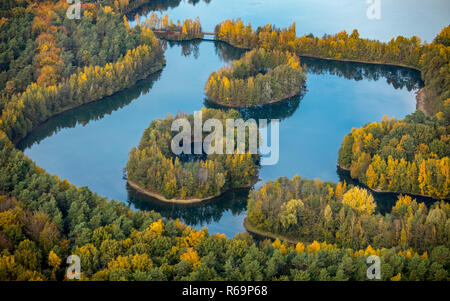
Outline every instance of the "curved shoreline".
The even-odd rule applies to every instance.
[[[136,183],[130,180],[127,180],[128,185],[139,192],[149,196],[157,199],[163,202],[169,203],[184,204],[194,204],[209,200],[219,196],[212,196],[204,198],[179,199],[174,198],[172,199],[168,199],[166,198],[162,195],[144,188]]]
[[[248,186],[242,187],[231,188],[226,190],[222,192],[218,195],[201,198],[179,199],[174,198],[172,199],[167,199],[162,195],[158,193],[151,191],[128,179],[127,178],[127,183],[130,187],[143,194],[149,196],[158,200],[165,203],[180,204],[199,204],[221,196],[232,190],[237,189],[243,189],[250,188],[254,184]]]
[[[422,72],[419,68],[407,65],[393,63],[389,63],[372,61],[368,61],[352,59],[344,59],[330,58],[305,54],[305,55],[292,52],[301,58],[302,57],[309,58],[326,60],[331,61],[347,62],[354,63],[360,63],[367,64],[382,65],[400,67],[411,69]],[[214,40],[226,43],[229,45],[239,49],[248,50],[252,49],[253,48],[248,48],[235,45],[230,43],[226,41],[215,38]]]
[[[307,55],[297,55],[301,58],[302,57],[308,58],[325,60],[330,61],[344,62],[353,63],[360,63],[364,64],[381,65],[387,66],[400,67],[410,69],[417,71],[422,72],[419,68],[411,66],[400,64],[391,63],[387,63],[372,61],[357,60],[351,59],[343,59],[329,58],[317,56]]]
[[[163,69],[166,64],[166,62],[159,67],[154,68],[148,73],[139,78],[136,82],[129,86],[115,92],[109,95],[106,95],[98,99],[96,99],[77,105],[68,107],[54,114],[45,120],[33,127],[24,137],[17,139],[13,142],[15,146],[32,132],[52,118],[63,113],[73,110],[93,102],[100,101],[122,91],[133,88],[137,82],[146,78],[152,74],[159,72]],[[225,191],[219,195],[200,199],[196,198],[188,200],[178,200],[176,199],[168,200],[161,195],[156,194],[142,188],[136,184],[133,185],[128,181],[131,187],[151,197],[153,197],[159,200],[167,203],[184,204],[196,204],[207,201],[220,196],[231,189]],[[420,69],[413,67],[403,65],[375,62],[358,61],[354,60],[336,59],[311,56],[304,55],[300,55],[300,57],[307,57],[322,60],[347,62],[393,66],[402,67],[422,72]],[[172,40],[175,42],[180,42],[197,40],[223,43],[238,49],[248,50],[252,49],[237,46],[225,41],[217,39],[194,38],[190,40]],[[300,92],[288,97],[279,100],[273,101],[267,103],[248,106],[230,106],[212,101],[212,103],[232,108],[242,108],[255,107],[263,105],[277,103],[295,96],[301,93],[301,89]],[[368,188],[372,191],[378,193],[388,193],[403,194],[398,192],[378,191]],[[433,197],[415,194],[403,193],[406,194],[439,200]],[[246,188],[251,187],[251,185],[247,187],[239,187],[242,188]],[[424,89],[423,87],[419,91]],[[348,169],[340,168],[344,170]]]
[[[357,183],[358,183],[358,185],[362,186],[366,189],[370,190],[372,192],[379,194],[389,194],[404,195],[408,195],[412,197],[428,198],[437,201],[450,201],[450,199],[444,198],[440,198],[427,195],[423,195],[421,194],[404,192],[392,191],[386,191],[375,189],[369,187],[364,183],[360,182],[358,179],[354,179],[349,175],[351,179]],[[352,171],[348,168],[344,168],[337,164],[337,167],[342,170],[346,172]]]
[[[303,92],[301,88],[298,92],[283,97],[283,98],[271,100],[268,102],[258,104],[246,105],[228,104],[230,103],[225,104],[225,103],[218,102],[214,100],[207,98],[208,101],[216,105],[228,108],[249,108],[267,105],[273,104],[285,101],[291,98],[299,95]]]
[[[279,239],[280,241],[289,243],[295,245],[300,242],[283,236],[268,232],[262,231],[258,229],[253,225],[248,222],[247,217],[244,220],[243,225],[246,231],[252,235],[263,238],[268,239],[272,239],[274,240]]]
[[[323,57],[311,55],[300,55],[296,54],[297,56],[307,58],[329,61],[343,62],[350,63],[359,63],[364,64],[386,66],[399,67],[408,69],[420,72],[422,75],[422,70],[416,67],[402,64],[390,63],[383,62],[369,61],[350,59],[340,59]],[[425,115],[430,116],[425,107],[425,94],[424,96],[426,86],[425,86],[417,90],[415,100],[416,98],[416,109],[423,111]],[[251,50],[252,48],[241,47],[230,43],[230,42],[215,38],[205,41],[215,41],[224,43],[229,45],[238,49],[247,50]],[[228,105],[220,103],[210,100],[212,102],[219,105],[232,108],[238,108],[251,107],[249,106],[243,106],[235,105],[237,106]],[[256,104],[251,106],[257,106]],[[265,104],[272,103],[270,102]]]
[[[151,75],[156,73],[162,71],[166,63],[164,63],[159,67],[152,68],[149,72],[144,75],[140,77],[131,85],[115,92],[109,95],[106,95],[100,98],[85,102],[78,105],[72,106],[67,107],[53,114],[46,119],[33,126],[30,131],[26,133],[24,137],[19,138],[12,142],[15,146],[23,140],[30,134],[36,130],[45,123],[51,119],[66,112],[76,109],[85,105],[99,101],[112,96],[125,90],[133,88],[138,82],[145,79]]]

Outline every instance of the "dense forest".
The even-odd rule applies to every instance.
[[[1,54],[1,62],[0,89],[8,97],[18,92],[22,92],[30,83],[35,82],[40,86],[46,86],[55,85],[86,66],[95,65],[103,66],[115,61],[132,49],[141,44],[141,31],[139,26],[132,31],[125,26],[120,15],[114,12],[112,8],[107,6],[100,8],[93,4],[88,3],[83,5],[83,16],[80,21],[68,19],[65,15],[69,5],[64,1],[51,2],[50,1],[24,7],[16,7],[11,10],[12,18],[3,20],[0,40]]]
[[[420,254],[412,250],[404,250],[400,248],[376,249],[369,247],[357,250],[338,248],[334,245],[315,241],[311,243],[300,243],[294,246],[266,240],[257,245],[247,233],[238,234],[234,239],[228,239],[219,234],[210,235],[206,229],[198,231],[184,225],[177,220],[163,221],[158,214],[139,211],[132,213],[119,203],[107,203],[85,190],[81,192],[74,187],[42,173],[40,183],[49,185],[42,190],[52,189],[48,196],[58,196],[58,201],[53,198],[54,212],[59,212],[57,208],[65,203],[59,201],[68,196],[74,198],[65,216],[66,223],[48,213],[50,206],[42,210],[38,202],[28,200],[27,205],[10,197],[0,196],[0,242],[2,250],[0,257],[0,280],[49,280],[62,279],[65,270],[63,261],[70,251],[81,258],[83,280],[271,280],[366,280],[366,258],[370,255],[380,255],[382,262],[382,280],[447,280],[449,249],[444,246],[436,247],[429,253]],[[61,229],[72,229],[78,235],[66,236]],[[81,196],[89,201],[76,200]],[[70,247],[70,242],[75,240],[75,244]]]
[[[231,66],[225,67],[211,74],[205,88],[205,93],[208,100],[222,105],[238,107],[257,105],[275,102],[289,98],[299,93],[306,79],[298,57],[288,52],[284,52],[276,50],[266,50],[262,48],[247,52],[241,59],[233,61]]]
[[[31,27],[33,19],[33,14],[31,10],[24,7],[24,4],[20,5],[14,1],[2,1],[1,17],[0,22],[0,88],[1,94],[11,95],[16,91],[20,91],[34,80],[33,69],[34,44]],[[17,5],[16,7],[6,10],[7,5]],[[4,100],[0,101],[0,105]]]
[[[72,63],[65,64],[63,58],[64,54],[58,55],[63,49],[54,44],[59,50],[51,51],[52,44],[46,42],[57,40],[55,36],[47,32],[40,33],[38,37],[42,35],[46,38],[42,42],[42,51],[34,55],[34,60],[42,58],[42,63],[36,65],[41,67],[34,70],[37,74],[36,81],[27,86],[24,92],[16,93],[3,97],[1,105],[2,111],[0,122],[0,129],[5,132],[12,141],[16,141],[22,138],[32,129],[50,117],[63,111],[107,96],[131,86],[137,81],[162,68],[165,63],[161,46],[151,30],[137,26],[131,30],[114,12],[105,7],[97,10],[95,19],[89,14],[90,10],[85,10],[83,19],[78,24],[76,32],[83,31],[83,38],[72,37],[81,47],[75,55],[68,55],[78,63],[78,68],[73,67]],[[33,20],[39,30],[48,30],[53,26],[47,26],[46,22],[57,22],[58,16],[50,15],[49,20],[42,19],[38,13]],[[98,31],[104,31],[112,28],[111,34],[118,37],[108,38],[108,34],[104,33],[105,39],[103,44],[99,44]],[[68,43],[68,48],[79,49],[67,38],[58,34],[59,43]],[[50,2],[38,7],[43,14],[52,9],[45,7]],[[119,42],[123,33],[123,47]],[[117,41],[112,48],[112,40]],[[69,23],[74,20],[64,19]],[[111,22],[114,26],[110,26],[107,22]]]
[[[406,252],[430,253],[435,247],[442,246],[449,248],[450,237],[449,224],[450,204],[437,202],[430,208],[406,195],[400,196],[389,214],[383,215],[376,213],[376,204],[372,195],[367,190],[357,187],[350,187],[345,184],[303,179],[299,175],[291,179],[283,178],[267,182],[259,189],[251,193],[248,204],[248,223],[260,231],[271,233],[303,243],[307,242],[320,241],[335,245],[340,248],[362,249],[371,248],[377,249],[397,247]]]
[[[175,133],[170,130],[175,119],[186,118],[190,124],[191,136],[194,138],[194,115],[180,114],[174,117],[170,116],[164,119],[158,119],[152,122],[144,132],[138,148],[133,148],[130,152],[127,167],[128,180],[152,192],[163,196],[167,199],[177,198],[182,200],[194,198],[206,198],[219,195],[228,189],[250,187],[256,179],[259,168],[258,162],[259,156],[250,154],[247,149],[247,154],[239,154],[237,147],[238,136],[236,128],[232,138],[224,136],[223,147],[227,144],[228,140],[233,139],[234,154],[214,154],[184,154],[174,155],[171,149],[171,144]],[[218,110],[202,108],[203,120],[216,119],[222,122],[224,129],[226,125],[226,119],[236,120],[240,118],[239,112],[232,110],[226,112]],[[199,142],[191,139],[192,145],[187,146],[190,153],[195,143],[201,143],[203,148],[203,139]],[[214,147],[219,147],[217,140],[214,137]],[[245,136],[248,147],[248,131]]]
[[[361,39],[356,29],[349,35],[345,30],[334,35],[325,35],[321,38],[315,37],[311,34],[297,37],[295,23],[285,29],[279,29],[272,25],[267,25],[254,30],[249,23],[246,27],[241,19],[224,21],[216,26],[215,33],[218,40],[224,41],[238,47],[249,49],[260,47],[268,49],[275,49],[292,52],[299,56],[307,56],[331,59],[399,65],[420,69],[425,83],[423,94],[425,104],[422,109],[431,115],[437,113],[442,110],[446,99],[450,98],[450,70],[449,66],[450,48],[448,44],[450,33],[449,27],[444,28],[431,44],[422,43],[419,37],[406,38],[401,36],[384,43],[375,40]]]
[[[345,137],[339,152],[338,162],[341,167],[350,170],[351,177],[365,184],[370,188],[379,191],[388,191],[424,195],[444,199],[448,199],[450,195],[450,165],[449,161],[450,151],[450,126],[448,122],[450,118],[450,102],[443,111],[435,117],[426,117],[420,110],[399,120],[385,118],[380,122],[371,123],[359,129],[354,129]]]
[[[38,167],[12,144],[4,133],[0,131],[0,209],[0,280],[29,280],[50,279],[54,276],[58,279],[64,279],[64,262],[70,252],[92,241],[95,232],[97,237],[103,237],[100,228],[107,226],[116,236],[124,239],[130,235],[133,229],[140,231],[146,229],[151,223],[160,218],[159,214],[151,212],[136,211],[132,212],[126,204],[115,201],[108,201],[93,193],[86,187],[80,188],[73,186],[69,182],[50,175]]]

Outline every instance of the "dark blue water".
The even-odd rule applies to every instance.
[[[196,42],[167,45],[166,57],[167,64],[163,71],[152,76],[132,88],[105,99],[65,113],[48,121],[20,143],[19,147],[42,168],[78,186],[87,186],[100,195],[127,202],[134,208],[160,211],[164,216],[179,217],[189,224],[198,228],[207,226],[210,233],[221,232],[230,237],[244,230],[242,223],[245,216],[246,199],[248,191],[231,192],[217,200],[198,206],[187,207],[162,204],[127,189],[123,174],[130,148],[138,145],[141,136],[152,120],[181,112],[191,113],[205,106],[204,85],[210,73],[221,67],[228,61],[239,57],[242,52],[220,43],[208,42]],[[305,91],[302,97],[274,106],[261,108],[242,113],[248,117],[280,118],[280,159],[277,165],[263,167],[260,172],[261,182],[283,176],[293,177],[296,173],[308,178],[337,181],[339,177],[336,171],[337,152],[344,136],[353,128],[381,119],[385,115],[401,118],[415,110],[415,92],[421,84],[419,73],[402,68],[302,59],[309,71]],[[341,10],[340,16],[334,16],[336,23],[329,20],[313,21],[309,14],[330,9],[317,3],[315,9],[312,1],[307,1],[304,7],[295,1],[285,1],[294,7],[271,9],[273,1],[239,1],[246,7],[255,7],[251,12],[236,8],[238,1],[214,1],[208,5],[200,1],[196,6],[183,2],[177,8],[169,9],[169,13],[177,13],[182,19],[199,15],[207,27],[227,17],[245,17],[254,24],[272,22],[284,27],[296,18],[299,33],[299,19],[307,32],[333,32],[348,26],[357,27],[376,38],[408,33],[415,29],[427,39],[434,35],[439,25],[439,17],[429,17],[429,22],[419,30],[417,24],[397,28],[394,22],[389,30],[376,30],[363,19],[349,19],[347,9]]]

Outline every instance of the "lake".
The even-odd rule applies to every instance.
[[[217,24],[226,19],[241,18],[245,24],[250,22],[253,27],[262,26],[266,24],[274,24],[280,28],[290,26],[294,20],[297,26],[297,34],[301,35],[312,33],[317,36],[325,34],[333,34],[345,29],[349,34],[354,28],[358,29],[361,37],[388,41],[392,38],[401,35],[409,37],[415,35],[429,43],[441,30],[445,26],[449,25],[450,6],[447,0],[379,0],[380,19],[369,19],[366,12],[370,6],[367,0],[207,0],[154,0],[146,7],[137,12],[144,18],[149,11],[155,10],[161,15],[167,12],[174,21],[200,17],[203,29],[212,32]],[[131,12],[128,17],[133,20],[136,12]]]
[[[206,41],[196,41],[185,43],[167,43],[165,53],[167,64],[163,70],[140,82],[134,87],[107,98],[64,113],[51,119],[29,135],[17,145],[41,167],[78,186],[87,186],[99,195],[129,203],[134,208],[159,211],[166,217],[179,217],[188,224],[197,228],[208,227],[210,233],[223,232],[229,237],[243,231],[248,191],[234,191],[202,205],[182,206],[163,204],[128,189],[123,174],[131,147],[137,146],[144,130],[152,120],[181,112],[191,113],[211,104],[204,100],[204,85],[210,73],[242,55],[242,51],[218,42]],[[415,93],[422,84],[419,72],[402,68],[301,58],[308,71],[306,89],[301,96],[275,105],[249,109],[242,112],[245,117],[280,118],[280,161],[275,165],[262,167],[259,175],[262,182],[284,176],[291,177],[297,174],[309,178],[319,178],[325,181],[337,181],[341,178],[336,169],[337,153],[344,136],[354,127],[359,127],[369,122],[378,121],[385,115],[401,118],[414,111],[416,106]],[[285,7],[274,9],[274,3],[280,1],[238,1],[213,1],[208,4],[201,1],[195,4],[169,0],[173,7],[160,7],[176,19],[200,16],[206,30],[213,30],[213,25],[226,18],[239,17],[258,26],[269,21],[283,27],[289,25],[294,19],[297,23],[297,32],[305,31],[317,34],[355,27],[365,36],[382,39],[399,34],[409,35],[412,30],[428,41],[439,31],[443,21],[437,17],[425,15],[429,20],[418,22],[400,20],[401,26],[397,27],[397,19],[389,26],[376,29],[368,23],[363,11],[363,17],[350,18],[346,9],[333,19],[312,19],[311,14],[322,14],[322,10],[339,9],[331,5],[324,6],[321,1],[295,1],[285,1]],[[388,200],[386,205],[379,203],[381,211],[389,210],[390,204]],[[421,5],[432,12],[436,7],[427,3]],[[356,17],[359,13],[360,5],[354,7]],[[386,11],[386,19],[370,22],[385,22],[389,15]],[[365,1],[358,1],[366,8]],[[338,1],[344,3],[353,1]]]

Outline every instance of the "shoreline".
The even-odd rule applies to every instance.
[[[227,104],[215,101],[211,99],[207,98],[208,101],[216,105],[228,108],[249,108],[256,107],[273,104],[285,101],[291,98],[299,95],[302,93],[302,89],[301,89],[297,92],[289,95],[279,99],[275,99],[268,102],[257,104],[247,105]]]
[[[179,199],[174,198],[172,199],[168,199],[159,193],[153,192],[145,188],[130,180],[127,180],[127,184],[131,187],[139,192],[151,197],[155,198],[163,202],[169,203],[184,204],[195,204],[203,202],[214,198],[219,196],[212,196],[204,198]]]
[[[355,63],[371,64],[378,65],[382,65],[400,67],[406,68],[422,72],[419,68],[411,66],[401,64],[370,61],[359,60],[353,59],[344,59],[330,58],[304,54],[306,55],[294,53],[301,58],[302,57],[308,58],[325,60],[332,61],[346,62]],[[229,45],[239,49],[248,50],[252,49],[253,48],[249,48],[241,47],[219,39],[215,39],[213,40],[218,41],[226,43]]]
[[[341,62],[352,63],[369,64],[374,65],[398,67],[409,69],[420,72],[422,75],[422,71],[419,68],[402,64],[388,63],[379,62],[373,61],[375,62],[361,60],[349,59],[345,59],[329,58],[311,55],[300,55],[296,54],[301,58],[308,58],[321,60]],[[416,103],[416,109],[420,110],[425,113],[426,116],[430,116],[425,107],[425,86],[416,91],[416,97],[415,95]],[[205,41],[216,41],[224,43],[229,45],[238,49],[247,50],[247,51],[253,48],[247,48],[238,46],[222,40],[215,38],[214,39]],[[258,106],[258,105],[247,106],[233,105],[228,105],[209,100],[216,104],[231,108],[243,108],[247,107]],[[274,102],[264,103],[269,104]]]
[[[189,204],[199,204],[219,197],[225,194],[230,191],[240,189],[247,189],[251,188],[254,184],[248,186],[242,187],[231,188],[226,190],[215,196],[211,196],[203,198],[178,199],[175,198],[171,199],[166,198],[162,195],[156,192],[151,191],[128,179],[127,178],[127,183],[130,187],[143,194],[149,196],[158,200],[165,203],[180,204],[188,205]]]
[[[159,72],[163,69],[166,63],[151,69],[151,71],[140,77],[132,84],[109,95],[77,105],[68,107],[52,115],[36,125],[23,137],[13,141],[13,145],[17,147],[17,144],[42,125],[52,118],[56,116],[94,102],[99,101],[131,88],[136,85],[136,83],[146,78],[152,74]],[[148,191],[133,183],[136,186],[130,185],[130,186],[143,193],[167,203],[190,204],[200,203],[219,196],[232,189],[229,189],[217,196],[213,196],[199,199],[195,198],[188,200],[180,200],[176,199],[168,200],[162,196]],[[386,63],[361,61],[341,59],[325,58],[316,56],[298,55],[301,57],[305,57],[322,60],[348,62],[368,64],[372,64],[394,66],[407,68],[421,72],[421,70],[417,68],[404,65]],[[301,89],[300,91],[290,96],[265,103],[248,106],[236,105],[229,105],[220,103],[210,100],[212,103],[226,107],[233,108],[248,108],[271,104],[284,101],[301,93]],[[449,200],[447,199],[441,199],[425,195],[390,191],[381,191],[366,187],[371,191],[376,193],[385,194],[391,193],[396,194],[407,194],[413,196],[428,198],[435,200]],[[252,49],[237,46],[229,43],[229,42],[217,39],[194,38],[189,40],[171,40],[177,42],[200,40],[212,42],[218,42],[227,44],[234,48],[246,50]],[[417,107],[420,107],[419,100],[422,105],[424,96],[423,93],[424,87],[417,91],[416,100],[417,98]],[[357,180],[353,179],[358,182],[358,184],[366,186],[365,184]],[[343,168],[338,165],[339,168],[346,171],[350,170]],[[240,187],[241,188],[247,188],[252,186]],[[128,181],[129,184],[132,181]]]
[[[318,56],[303,54],[296,54],[298,57],[303,58],[301,57],[307,58],[323,60],[340,62],[355,63],[367,64],[376,65],[380,65],[396,67],[400,67],[417,71],[422,73],[422,70],[417,67],[396,63],[392,63],[373,61],[368,61],[352,59],[344,59],[330,58]],[[222,40],[215,38],[210,39],[202,38],[194,38],[183,40],[176,40],[168,39],[164,37],[158,37],[164,40],[177,42],[192,41],[198,40],[216,42],[220,42],[228,45],[235,48],[243,50],[250,50],[254,48],[243,47],[232,44],[230,42]],[[418,90],[421,91],[424,87]]]
[[[364,183],[360,182],[358,179],[354,179],[349,175],[351,179],[357,183],[358,183],[358,185],[362,186],[366,189],[370,190],[372,192],[379,194],[389,194],[404,195],[408,195],[412,197],[416,197],[425,198],[431,199],[435,201],[450,201],[450,199],[443,198],[439,198],[431,196],[414,193],[401,192],[393,191],[386,191],[375,189],[369,187]],[[344,168],[337,164],[337,167],[342,170],[350,173],[350,169]]]
[[[426,116],[430,116],[430,115],[427,111],[425,104],[426,95],[425,88],[426,87],[423,87],[418,90],[417,90],[415,94],[417,95],[415,96],[416,102],[416,110],[421,110]]]
[[[252,235],[267,239],[271,239],[275,240],[278,239],[282,242],[286,242],[295,245],[300,242],[286,237],[269,232],[262,231],[258,229],[248,221],[246,216],[244,220],[243,225],[246,231]]]
[[[369,64],[376,65],[381,65],[397,67],[401,67],[414,70],[417,71],[422,72],[419,68],[411,66],[400,64],[391,63],[387,63],[372,61],[374,62],[369,61],[359,60],[349,59],[345,59],[327,58],[318,56],[306,55],[297,55],[301,58],[302,57],[308,58],[325,60],[330,61],[344,62],[355,63]]]
[[[103,100],[104,99],[126,90],[132,88],[140,81],[145,79],[151,75],[156,73],[162,71],[166,63],[165,63],[160,67],[156,68],[152,68],[150,72],[140,77],[131,85],[115,92],[109,95],[106,95],[100,98],[88,101],[78,105],[72,106],[67,107],[62,110],[55,113],[51,115],[51,116],[32,127],[30,131],[23,137],[19,138],[14,141],[12,141],[13,145],[16,147],[18,143],[23,140],[45,123],[54,117],[55,117],[64,113],[78,108],[88,104]]]
[[[161,31],[154,31],[154,32],[158,39],[167,41],[172,42],[183,42],[196,41],[200,40],[201,41],[218,42],[223,43],[232,47],[246,51],[248,51],[252,49],[252,48],[239,47],[228,42],[223,40],[217,39],[214,34],[208,33],[204,33],[203,31],[203,37],[197,37],[186,39],[181,40],[171,39],[164,36],[163,36]],[[215,37],[211,38],[205,38],[206,35],[212,35]]]
[[[167,35],[166,36],[164,31],[154,31],[156,37],[159,39],[171,42],[186,42],[198,40],[206,40],[204,39],[204,35],[202,32],[202,37],[193,37],[185,39],[175,39],[169,38],[171,37]],[[177,33],[179,34],[175,34],[171,35],[176,37],[182,34]]]

